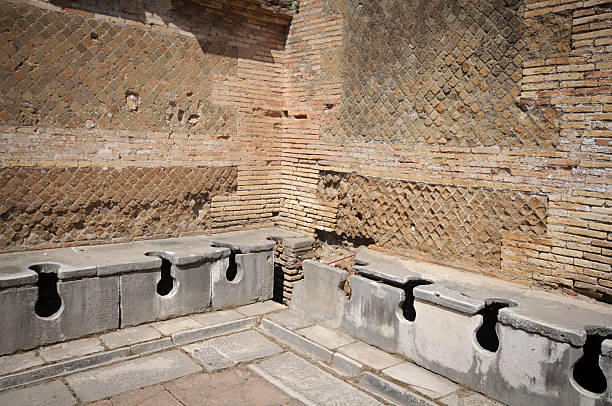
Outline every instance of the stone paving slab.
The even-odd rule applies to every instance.
[[[285,305],[269,300],[268,301],[255,303],[239,307],[234,310],[247,316],[252,316],[259,315],[288,308]]]
[[[200,371],[202,368],[194,362],[185,354],[177,350],[170,351],[122,362],[112,365],[75,374],[67,377],[66,380],[80,400],[88,402],[98,400],[117,394],[174,379]]]
[[[356,343],[347,345],[339,348],[338,351],[366,365],[375,370],[381,370],[402,362],[401,359],[381,350],[362,342],[358,342]]]
[[[333,352],[321,345],[290,330],[276,324],[264,318],[260,326],[262,331],[287,345],[297,352],[305,354],[309,357],[317,358],[323,361],[329,362],[332,360]]]
[[[0,375],[4,375],[37,366],[43,364],[44,360],[35,353],[35,351],[32,351],[24,353],[11,355],[0,357]]]
[[[143,325],[135,327],[127,328],[101,335],[100,338],[109,348],[115,348],[132,345],[137,343],[157,339],[161,337],[161,333],[150,326]]]
[[[225,406],[302,406],[302,403],[288,395],[249,370],[240,367],[213,374],[197,374],[189,376],[164,384],[164,387],[186,406],[200,406],[204,405]]]
[[[311,326],[315,323],[305,319],[301,315],[289,310],[284,311],[270,314],[265,316],[265,319],[269,320],[283,327],[293,330],[299,329],[305,327]]]
[[[273,384],[307,405],[362,406],[374,405],[378,406],[382,404],[351,385],[316,367],[299,357],[291,353],[284,353],[261,362],[250,366],[251,369]]]
[[[90,404],[89,406],[182,406],[182,404],[169,392],[161,385],[156,385],[137,390],[112,397],[112,398]]]
[[[92,354],[77,358],[44,365],[36,368],[4,376],[0,378],[0,390],[28,384],[46,379],[64,375],[73,372],[94,366],[99,366],[128,356],[131,351],[127,348],[120,348],[118,349]]]
[[[181,345],[203,340],[227,334],[245,330],[255,327],[257,320],[256,316],[251,318],[241,319],[220,324],[213,325],[194,330],[185,331],[173,334],[172,339],[173,343],[177,345]]]
[[[18,389],[8,392],[0,393],[0,405],[5,406],[70,406],[78,404],[67,387],[60,381],[54,381],[26,388]]]
[[[446,406],[505,406],[501,403],[493,400],[486,397],[481,394],[465,390],[460,390],[445,397],[437,400]]]
[[[199,323],[190,317],[181,317],[168,320],[153,323],[150,325],[164,335],[169,336],[175,333],[183,331],[190,330],[203,327],[203,325]]]
[[[379,376],[369,372],[366,372],[362,377],[360,381],[361,387],[386,399],[398,405],[405,406],[437,406],[437,404],[430,400],[425,398]]]
[[[183,347],[183,350],[187,352],[205,367],[206,371],[211,372],[231,367],[237,364],[237,362],[220,353],[218,349],[205,342],[206,343],[199,343],[193,344]]]
[[[458,385],[447,379],[426,369],[412,363],[405,362],[383,370],[383,374],[404,383],[408,385],[413,389],[431,398],[435,399],[449,394],[459,389]]]
[[[223,355],[237,363],[248,361],[280,353],[283,349],[269,340],[259,333],[252,330],[245,331],[224,337],[217,338],[207,341],[207,344],[215,348]]]
[[[332,359],[332,366],[336,372],[343,376],[350,377],[354,377],[358,376],[362,373],[363,369],[363,365],[357,361],[354,360],[342,354],[338,353],[334,353]]]
[[[244,315],[233,310],[224,310],[220,311],[215,311],[207,313],[196,314],[189,316],[204,327],[236,320],[241,319],[245,317]]]
[[[298,330],[298,333],[324,346],[329,349],[334,349],[355,342],[353,338],[345,334],[317,325],[314,326]]]
[[[85,338],[58,344],[47,347],[43,347],[39,349],[39,355],[47,362],[55,362],[76,357],[90,354],[102,351],[105,349],[97,338]]]

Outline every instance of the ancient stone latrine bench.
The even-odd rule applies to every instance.
[[[304,279],[295,285],[291,308],[328,326],[343,329],[352,335],[384,350],[398,353],[420,365],[508,404],[525,405],[612,405],[612,313],[606,306],[540,291],[535,291],[491,278],[417,261],[405,260],[368,250],[361,250],[356,257],[355,275],[350,276],[350,299],[344,286],[349,275],[346,271],[311,261],[303,262]]]
[[[33,251],[0,255],[0,326],[0,355],[6,354],[115,329],[215,309],[221,309],[272,299],[274,280],[274,249],[278,245],[305,247],[314,240],[295,233],[274,228],[249,231],[219,234],[208,237],[194,237]]]

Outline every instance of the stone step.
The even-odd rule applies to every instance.
[[[67,383],[74,391],[78,398],[84,402],[90,402],[117,394],[167,381],[201,371],[201,367],[192,360],[184,353],[178,350],[170,351],[121,362],[116,364],[71,375],[66,378]]]
[[[272,357],[259,363],[251,365],[249,368],[268,381],[308,406],[321,406],[325,405],[344,406],[377,406],[383,404],[351,385],[318,368],[292,353],[286,353]]]

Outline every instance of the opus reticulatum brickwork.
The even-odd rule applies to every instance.
[[[364,242],[395,252],[533,286],[559,288],[609,301],[612,296],[612,30],[612,2],[599,0],[403,2],[391,1],[301,0],[297,12],[272,1],[245,0],[149,1],[132,2],[3,0],[0,9],[0,126],[2,171],[1,246],[3,251],[193,234],[277,225],[350,242]]]

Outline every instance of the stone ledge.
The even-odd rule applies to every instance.
[[[588,329],[598,328],[607,335],[612,333],[612,313],[607,305],[593,303],[563,295],[534,290],[504,281],[443,266],[381,253],[368,249],[363,249],[357,253],[355,270],[359,275],[394,286],[402,287],[414,281],[425,281],[429,283],[412,288],[416,299],[471,316],[476,315],[491,303],[503,303],[508,306],[499,310],[499,322],[528,332],[537,334],[579,347],[585,344]]]

